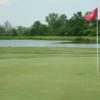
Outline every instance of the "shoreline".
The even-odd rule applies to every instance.
[[[96,36],[0,36],[0,40],[63,40],[72,41],[74,43],[96,43]],[[99,44],[100,42],[100,35],[99,37]]]

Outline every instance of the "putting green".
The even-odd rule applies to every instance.
[[[96,77],[96,50],[94,49],[89,49],[63,48],[0,48],[0,100],[100,100],[100,77]]]

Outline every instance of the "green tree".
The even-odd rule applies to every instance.
[[[36,21],[31,27],[31,35],[36,36],[40,36],[47,35],[47,26],[43,24],[39,21]]]
[[[99,18],[98,22],[99,28],[98,26],[99,33],[99,37],[100,35],[100,20]]]
[[[21,26],[18,26],[17,29],[17,35],[20,36],[27,36],[31,35],[30,30],[30,28]]]
[[[73,18],[69,19],[69,23],[68,27],[69,25],[67,35],[74,36],[79,36],[83,35],[83,32],[86,27],[85,24],[86,26],[86,24],[81,12],[76,12],[78,13],[74,14],[75,15],[71,17]]]
[[[0,25],[0,36],[3,35],[5,35],[5,31],[4,27]]]
[[[47,17],[46,15],[46,19],[45,17],[48,27],[48,35],[64,35],[65,31],[66,33],[66,30],[67,20],[68,22],[67,17],[65,14],[60,15],[57,13],[50,13]]]
[[[46,16],[45,20],[46,20],[48,27],[48,35],[57,35],[57,31],[59,27],[59,23],[60,24],[58,20],[59,20],[59,14],[55,13],[51,13],[47,16]]]
[[[58,34],[57,35],[63,36],[63,34],[64,36],[67,31],[68,27],[68,20],[66,15],[64,14],[63,14],[59,16],[59,21],[58,19],[59,23]]]

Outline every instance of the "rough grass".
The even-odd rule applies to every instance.
[[[94,49],[86,49],[66,48],[0,48],[0,100],[100,100],[100,77],[96,77],[96,50]],[[100,49],[99,52],[100,54]]]
[[[70,40],[74,42],[75,42],[90,43],[88,42],[93,43],[97,42],[96,41],[96,36],[0,36],[0,40],[4,40],[5,39],[10,40],[8,39],[12,40],[11,39],[17,40],[15,39],[23,40],[27,39],[40,40]],[[100,41],[100,35],[99,37],[99,43]]]

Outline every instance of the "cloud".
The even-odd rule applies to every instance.
[[[0,0],[0,5],[4,5],[8,3],[10,0]]]
[[[0,5],[4,5],[8,4],[12,1],[16,1],[14,0],[0,0]]]

